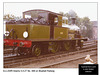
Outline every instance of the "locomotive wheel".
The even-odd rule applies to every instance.
[[[73,51],[77,50],[76,47],[76,41],[71,41],[71,51]]]
[[[25,55],[25,53],[23,49],[22,48],[18,48],[18,54],[23,55]]]
[[[59,51],[60,46],[55,42],[50,42],[49,45],[48,50],[49,48],[49,52],[53,53],[57,53],[55,52]]]
[[[82,41],[80,40],[78,41],[78,45],[81,49],[83,46],[83,39]]]
[[[41,53],[41,49],[38,45],[34,45],[32,48],[32,54],[36,56],[39,56]]]
[[[29,55],[30,54],[30,50],[28,49],[22,48],[18,48],[18,54],[23,55]]]
[[[70,42],[64,42],[64,47],[66,51],[70,50],[71,46]]]

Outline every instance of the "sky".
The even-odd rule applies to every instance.
[[[34,3],[13,3],[15,2],[11,3],[10,2],[8,3],[4,3],[4,14],[12,14],[16,16],[22,16],[22,12],[29,10],[38,9],[42,9],[52,11],[57,13],[62,12],[67,13],[71,10],[75,11],[80,18],[87,17],[89,17],[90,21],[97,21],[97,15],[98,17],[97,13],[98,9],[96,8],[98,7],[96,1],[95,3],[91,2],[93,3],[85,3],[87,2],[81,3],[83,2],[79,3],[74,3],[76,2],[72,3],[66,3],[68,2],[63,3],[65,2],[59,3],[60,2],[56,3],[51,3],[53,2],[49,3],[50,2],[46,3],[48,2],[42,3],[36,3],[38,2]]]

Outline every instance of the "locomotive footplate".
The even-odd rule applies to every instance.
[[[22,40],[10,39],[4,39],[4,45],[6,46],[10,46],[14,47],[12,46],[21,47],[25,47],[30,48],[32,44],[32,41],[26,40]]]

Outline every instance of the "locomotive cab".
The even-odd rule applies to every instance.
[[[46,24],[49,25],[55,25],[62,26],[62,15],[60,14],[55,13],[50,11],[42,10],[31,10],[29,11],[23,12],[23,18],[27,18],[27,16],[30,18],[37,20],[41,22],[43,23],[40,24],[43,24],[44,21],[45,26]]]

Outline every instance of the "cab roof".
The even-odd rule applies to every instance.
[[[61,14],[50,11],[46,10],[39,9],[35,9],[33,10],[29,10],[22,13],[26,15],[31,15],[31,12],[35,11],[39,11],[43,13],[50,13],[56,15],[58,15],[63,16]]]

